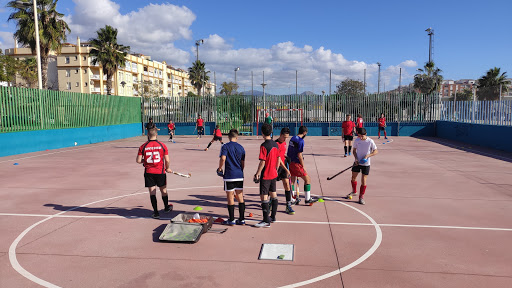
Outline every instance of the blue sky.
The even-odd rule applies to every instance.
[[[381,62],[382,85],[388,90],[398,86],[398,69],[402,67],[402,84],[411,82],[416,69],[428,61],[428,36],[424,29],[431,27],[435,30],[434,60],[443,71],[445,79],[477,78],[496,65],[512,77],[512,40],[510,33],[512,26],[512,1],[346,1],[267,1],[224,1],[192,0],[174,1],[94,0],[60,0],[57,9],[65,15],[73,31],[67,41],[74,43],[77,36],[87,39],[94,36],[94,31],[108,23],[120,29],[120,42],[131,46],[134,51],[152,55],[153,59],[166,62],[176,67],[187,68],[195,58],[195,40],[203,38],[207,41],[199,48],[200,58],[211,72],[215,71],[217,83],[234,80],[234,67],[240,67],[237,78],[241,90],[250,90],[251,80],[250,71],[254,72],[256,85],[260,83],[263,69],[268,91],[281,94],[295,91],[295,70],[299,71],[299,93],[308,90],[318,93],[329,90],[329,68],[333,71],[333,91],[336,83],[346,78],[363,79],[363,69],[367,69],[368,90],[377,91],[377,62]],[[14,23],[5,22],[10,12],[4,8],[0,15],[4,20],[0,29],[0,47],[4,49],[13,46],[8,34],[14,31]],[[1,0],[2,8],[8,2]]]

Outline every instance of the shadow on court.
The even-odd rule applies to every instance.
[[[67,211],[71,209],[74,209],[69,212],[82,212],[88,214],[114,215],[116,215],[128,218],[133,218],[148,217],[152,212],[152,210],[144,208],[140,208],[144,206],[137,206],[133,208],[109,207],[94,208],[90,207],[80,207],[75,209],[76,206],[69,206],[49,203],[42,205],[46,207],[51,207],[55,210],[62,211]]]

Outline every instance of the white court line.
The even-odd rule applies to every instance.
[[[40,214],[28,214],[6,213],[0,213],[0,216],[32,217],[42,217],[65,218],[70,218],[113,219],[127,219],[131,220],[136,219],[154,219],[150,217],[138,216],[105,215],[62,215]],[[475,230],[504,231],[512,231],[512,228],[483,227],[463,226],[418,225],[414,224],[376,224],[382,227],[394,227],[417,228],[427,228],[450,229]],[[341,222],[327,222],[305,221],[283,221],[279,220],[274,223],[293,224],[305,224],[328,225],[336,225],[359,226],[373,226],[373,223]],[[247,222],[259,222],[259,220],[246,219]],[[160,220],[171,220],[172,218],[161,217]]]

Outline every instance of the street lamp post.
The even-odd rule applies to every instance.
[[[264,112],[266,108],[265,97],[265,86],[267,85],[264,81],[264,70],[263,72],[263,83],[261,85],[263,88],[263,108]]]
[[[236,91],[234,92],[237,92],[237,87],[238,89],[237,84],[237,71],[241,70],[239,69],[241,68],[237,67],[234,69],[235,75],[235,87]]]
[[[379,62],[377,62],[378,68],[378,95],[380,92],[380,75],[381,63]]]
[[[41,61],[40,45],[39,34],[38,16],[37,11],[37,1],[33,0],[32,3],[33,4],[35,27],[36,49],[36,60],[37,64],[38,82],[38,88],[42,90],[42,82]],[[30,6],[30,4],[26,2],[20,1],[16,1],[16,4],[22,6]]]
[[[196,48],[196,62],[199,61],[198,51],[199,45],[203,44],[204,43],[204,39],[200,39],[195,42]]]

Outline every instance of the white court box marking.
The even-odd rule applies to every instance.
[[[293,261],[294,257],[294,244],[262,244],[259,257],[259,260],[276,260]]]

